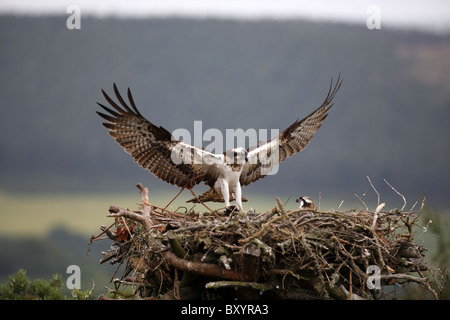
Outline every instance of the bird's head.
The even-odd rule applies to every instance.
[[[296,198],[296,202],[299,203],[299,209],[306,209],[315,210],[316,208],[315,204],[314,203],[311,198],[312,197],[306,196],[300,196],[297,200]]]
[[[239,148],[234,148],[228,151],[227,152],[227,158],[234,164],[243,164],[247,162],[248,162],[248,157],[247,159],[248,152],[245,148],[241,147],[237,147]]]

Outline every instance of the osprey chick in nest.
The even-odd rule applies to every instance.
[[[335,85],[331,82],[328,93],[322,105],[302,120],[297,120],[277,136],[258,146],[245,149],[241,147],[232,149],[221,154],[215,154],[203,149],[185,143],[177,139],[167,130],[150,122],[140,113],[135,104],[129,88],[127,92],[128,104],[122,97],[114,83],[114,91],[119,104],[112,99],[102,90],[103,95],[113,109],[98,103],[107,113],[96,112],[106,121],[103,125],[109,129],[109,133],[142,168],[147,169],[158,178],[174,186],[191,188],[202,182],[211,188],[197,198],[204,202],[210,201],[219,202],[225,202],[227,209],[231,208],[230,201],[235,200],[238,210],[243,211],[242,201],[246,201],[242,196],[241,186],[245,186],[266,176],[276,166],[292,155],[303,150],[312,138],[314,133],[319,129],[329,110],[332,106],[331,102],[340,87],[342,81],[338,79]],[[196,198],[189,201],[198,202]]]
[[[316,209],[316,206],[310,196],[302,196],[297,199],[296,200],[297,203],[299,203],[299,209],[303,209],[303,210],[307,209],[313,211],[317,210]]]

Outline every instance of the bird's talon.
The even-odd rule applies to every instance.
[[[239,211],[238,207],[236,206],[230,206],[226,207],[225,213],[227,214],[238,213]]]

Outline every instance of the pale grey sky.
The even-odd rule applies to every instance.
[[[78,5],[82,14],[98,16],[145,17],[159,16],[157,17],[179,16],[200,18],[205,17],[252,19],[280,19],[303,18],[351,22],[365,25],[369,14],[366,10],[372,5],[379,7],[382,28],[392,26],[406,28],[423,29],[440,32],[450,33],[450,0],[324,0],[320,1],[286,0],[132,0],[125,1],[111,0],[0,0],[0,14],[25,14],[29,15],[50,14],[66,14],[66,10],[69,5]]]

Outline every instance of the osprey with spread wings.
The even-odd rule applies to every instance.
[[[203,201],[225,202],[226,209],[231,211],[230,201],[235,200],[237,209],[243,211],[242,201],[247,201],[242,196],[241,186],[245,186],[268,175],[273,168],[290,156],[303,150],[312,138],[314,133],[319,129],[329,110],[332,106],[331,102],[340,87],[342,81],[338,80],[335,85],[331,82],[328,93],[322,105],[302,120],[297,120],[277,136],[258,146],[247,148],[240,147],[229,150],[221,154],[215,154],[204,149],[187,144],[177,139],[168,131],[162,127],[155,125],[142,116],[135,104],[129,88],[127,93],[129,105],[121,96],[115,84],[113,88],[120,106],[102,90],[104,96],[113,109],[98,103],[108,114],[96,112],[108,122],[102,124],[109,129],[109,133],[142,168],[147,169],[157,177],[165,182],[184,188],[190,188],[202,182],[211,188],[195,199],[189,200],[194,202]]]

